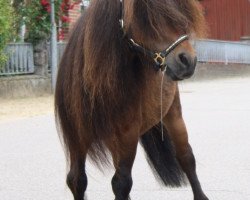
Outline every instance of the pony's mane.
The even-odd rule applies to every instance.
[[[130,32],[129,27],[131,27],[129,23],[134,20],[136,24],[138,30],[143,30],[141,34],[143,34],[145,39],[151,38],[152,39],[156,39],[160,37],[166,33],[164,27],[168,27],[177,32],[184,34],[188,34],[195,33],[197,37],[202,37],[205,32],[205,22],[204,17],[201,11],[201,6],[197,0],[131,0],[130,4],[126,8],[126,12],[125,10],[127,20],[124,21],[127,22],[128,32]]]
[[[87,21],[85,34],[84,36],[85,40],[84,47],[84,70],[83,77],[85,85],[85,89],[89,92],[91,97],[93,100],[97,97],[99,99],[104,99],[108,95],[111,99],[113,95],[118,95],[113,93],[118,91],[117,86],[118,81],[122,81],[123,80],[118,80],[118,76],[121,64],[122,51],[124,51],[122,43],[122,33],[120,27],[119,21],[120,13],[120,2],[117,0],[92,0],[86,14]]]
[[[85,102],[84,108],[85,116],[89,122],[89,131],[91,130],[94,140],[89,155],[93,157],[98,156],[102,163],[106,163],[105,145],[101,142],[104,140],[117,130],[122,121],[121,113],[126,112],[127,105],[132,105],[136,100],[136,96],[139,92],[135,86],[140,80],[142,78],[137,78],[137,67],[133,68],[134,67],[131,61],[133,58],[128,46],[124,45],[125,42],[119,21],[121,15],[120,2],[119,0],[92,0],[85,14],[85,19],[86,21],[84,35],[83,53],[84,57],[84,66],[76,66],[79,67],[83,67],[82,73],[84,93],[85,97],[83,98]],[[135,98],[127,99],[128,96],[133,96]],[[96,153],[95,151],[103,152],[100,154]],[[129,90],[129,88],[134,88],[133,90]]]

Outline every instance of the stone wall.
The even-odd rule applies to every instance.
[[[35,74],[38,75],[43,76],[47,76],[48,74],[48,57],[48,53],[47,42],[45,41],[41,41],[41,42],[35,45],[34,48],[34,58]]]
[[[51,83],[51,78],[48,76],[27,75],[26,75],[24,76],[3,77],[0,77],[0,98],[16,98],[31,97],[42,96],[48,94],[52,94]]]
[[[191,79],[187,79],[191,81],[208,80],[219,79],[224,78],[228,78],[241,77],[250,76],[250,65],[240,64],[226,64],[228,65],[221,63],[198,63],[194,76]]]

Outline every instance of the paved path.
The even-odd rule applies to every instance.
[[[250,78],[236,79],[219,80],[211,82],[189,82],[180,84],[184,117],[190,134],[190,141],[193,147],[197,160],[198,173],[204,189],[211,200],[246,200],[250,199],[250,84]],[[55,129],[53,115],[46,115],[37,117],[0,123],[0,200],[70,200],[72,198],[65,184],[65,162],[63,153]],[[143,152],[139,149],[133,170],[134,184],[131,194],[132,200],[192,200],[192,194],[189,186],[185,188],[177,189],[167,189],[160,186],[156,183],[143,156]],[[89,200],[109,200],[113,199],[113,195],[111,191],[110,180],[114,170],[107,170],[104,175],[96,170],[89,162],[87,167],[89,182],[87,195]]]

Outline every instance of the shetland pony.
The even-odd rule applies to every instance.
[[[157,179],[167,186],[181,186],[184,182],[184,174],[188,179],[192,188],[195,200],[208,200],[202,189],[196,174],[195,159],[188,141],[188,134],[183,120],[177,81],[191,77],[194,72],[197,60],[193,49],[189,41],[193,36],[202,36],[204,28],[204,21],[199,4],[196,0],[92,0],[89,6],[77,23],[71,35],[59,68],[55,96],[55,110],[60,136],[65,147],[69,166],[67,181],[68,186],[72,192],[75,200],[83,200],[85,191],[87,187],[87,178],[85,170],[85,164],[87,156],[99,167],[109,165],[110,154],[116,171],[112,179],[112,187],[116,200],[127,200],[132,187],[131,172],[139,141],[145,150],[150,165]]]

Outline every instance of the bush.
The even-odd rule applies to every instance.
[[[4,50],[6,46],[7,42],[9,42],[12,36],[13,30],[13,18],[14,14],[13,10],[11,6],[11,1],[9,0],[0,0],[0,28],[0,67],[2,67],[5,63],[7,58],[5,54]]]
[[[24,17],[24,19],[27,29],[28,33],[26,39],[27,42],[30,42],[35,44],[40,42],[40,41],[49,39],[51,31],[51,27],[50,16],[51,9],[50,0],[32,0],[31,2],[26,5],[23,5],[20,12],[22,17]],[[74,1],[65,0],[55,0],[55,16],[58,28],[62,29],[68,26],[69,22],[68,11],[71,9],[73,9],[75,4],[78,4],[82,1],[78,0],[72,0]],[[60,33],[58,33],[59,37]],[[60,28],[59,26],[60,23]]]
[[[28,31],[25,39],[27,42],[38,43],[39,41],[48,39],[50,35],[50,26],[51,28],[50,21],[50,10],[47,10],[47,7],[43,6],[40,2],[40,0],[33,0],[32,2],[27,5],[23,5],[21,9],[21,12],[25,22],[27,30]]]

